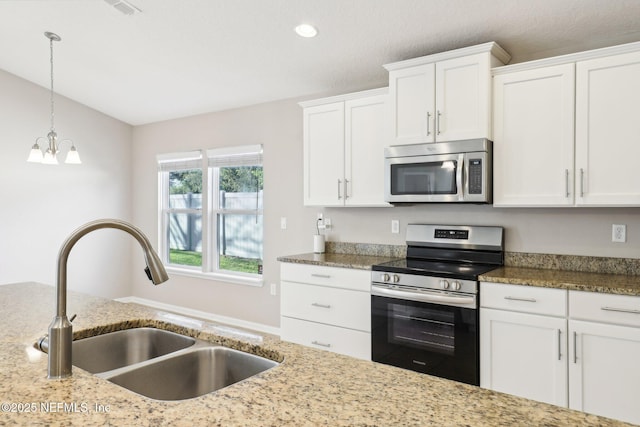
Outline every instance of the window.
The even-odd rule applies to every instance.
[[[213,277],[224,275],[226,279],[233,279],[251,283],[257,280],[261,283],[263,255],[263,174],[261,146],[247,146],[208,150],[204,159],[202,151],[158,155],[160,187],[160,243],[163,260],[168,267],[186,274],[202,274]]]

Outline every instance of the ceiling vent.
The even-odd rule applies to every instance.
[[[138,12],[141,12],[141,10],[130,3],[126,1],[122,0],[103,0],[107,3],[112,6],[117,10],[122,13],[126,15],[132,15]]]

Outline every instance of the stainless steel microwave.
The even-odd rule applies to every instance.
[[[486,139],[467,140],[438,143],[393,146],[385,148],[385,201],[392,203],[426,203],[430,202],[449,203],[492,203],[492,142]]]

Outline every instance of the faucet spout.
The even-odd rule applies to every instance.
[[[169,277],[159,257],[146,236],[136,227],[124,221],[113,219],[102,219],[87,223],[74,231],[63,243],[59,252],[57,266],[56,297],[56,315],[49,327],[48,375],[49,379],[58,379],[71,376],[71,367],[72,355],[71,351],[72,335],[72,326],[67,316],[66,310],[67,298],[67,261],[71,250],[80,238],[93,231],[104,228],[112,228],[125,231],[136,239],[142,248],[147,266],[145,270],[150,280],[156,285],[165,282]]]

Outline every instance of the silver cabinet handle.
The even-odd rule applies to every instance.
[[[636,314],[640,314],[640,310],[638,309],[630,309],[622,308],[610,307],[604,306],[606,307],[601,307],[601,310],[608,311],[618,312]]]
[[[566,198],[568,198],[570,197],[569,186],[569,170],[567,169],[565,169],[565,190]]]
[[[313,273],[311,275],[312,277],[328,279],[332,276],[324,274],[319,274]]]
[[[580,197],[584,197],[584,170],[582,167],[580,170]]]
[[[562,357],[561,352],[561,331],[562,330],[558,329],[558,360],[560,361]]]
[[[339,178],[337,181],[338,185],[338,200],[340,200],[342,199],[341,192],[341,186],[342,182]]]
[[[537,302],[537,300],[533,298],[523,298],[519,297],[505,296],[504,299],[509,300],[515,301],[532,302]]]
[[[427,123],[426,134],[428,137],[431,133],[430,127],[431,113],[429,112],[427,112]]]
[[[331,344],[327,343],[325,343],[314,340],[314,341],[310,342],[314,345],[320,346],[328,348],[332,347],[331,346]]]
[[[331,305],[327,304],[315,303],[315,302],[311,304],[312,306],[321,308],[330,309],[331,307]]]
[[[348,188],[349,180],[345,179],[344,184],[344,194],[345,200],[349,198],[348,192]]]
[[[573,363],[576,364],[577,362],[577,332],[574,331],[573,334],[573,340],[574,354]]]
[[[439,135],[441,134],[440,125],[441,112],[438,109],[437,113],[436,128],[436,134]]]

